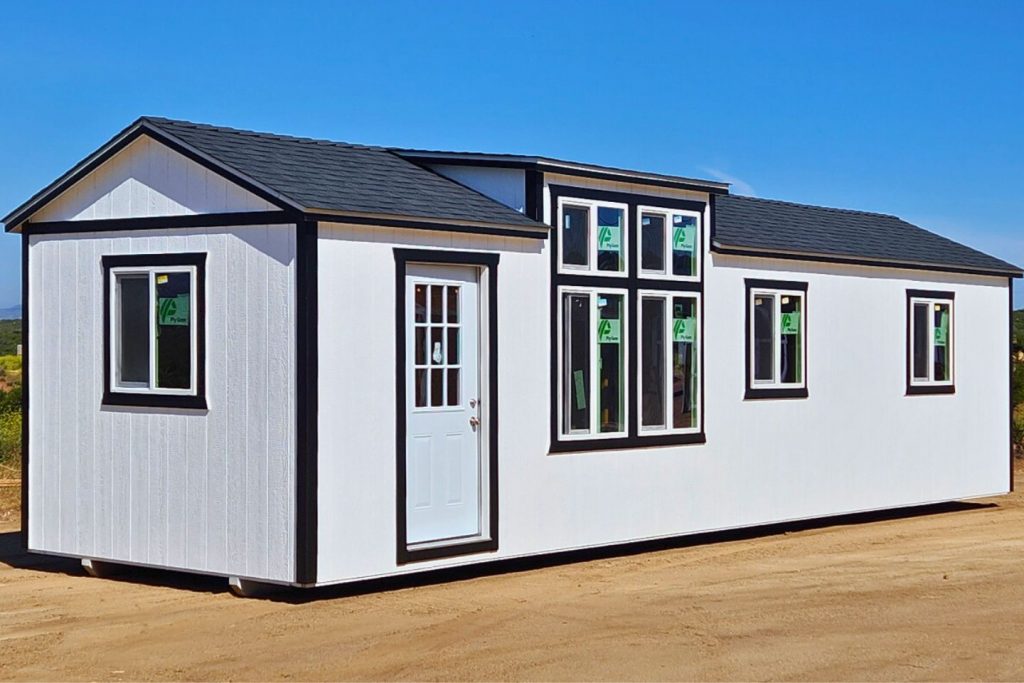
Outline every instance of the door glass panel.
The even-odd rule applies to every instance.
[[[459,323],[459,286],[447,286],[447,323]]]
[[[781,295],[780,309],[781,313],[780,321],[781,383],[800,383],[803,379],[802,367],[803,363],[802,314],[802,297],[797,295]]]
[[[774,295],[766,294],[755,294],[754,298],[753,315],[753,346],[754,377],[755,381],[772,381],[774,377],[774,321],[775,299]]]
[[[417,323],[424,323],[427,319],[427,303],[426,294],[427,286],[421,284],[415,286],[414,299],[414,321]]]
[[[690,297],[675,297],[673,301],[672,346],[672,378],[673,410],[672,427],[676,429],[693,428],[698,425],[698,416],[699,380],[697,371],[699,334],[697,327],[697,300]]]
[[[459,362],[459,328],[455,327],[449,327],[447,331],[447,362],[451,365],[457,365]]]
[[[597,212],[598,224],[597,231],[597,252],[598,270],[605,271],[625,271],[624,246],[625,242],[624,213],[622,209],[607,207],[598,207]]]
[[[443,320],[443,286],[437,285],[430,285],[430,321],[433,323],[441,323]]]
[[[666,327],[665,312],[665,298],[642,298],[642,332],[641,345],[642,361],[641,374],[642,426],[664,428],[666,412],[665,392],[666,378],[665,361],[666,357],[665,336]]]
[[[590,382],[590,296],[585,294],[565,294],[563,300],[564,339],[563,416],[563,432],[569,433],[589,432]]]
[[[150,339],[149,316],[149,274],[142,275],[126,275],[117,277],[118,307],[118,336],[117,383],[122,386],[149,387],[149,343]]]
[[[928,380],[928,352],[929,344],[928,303],[914,303],[913,308],[913,329],[912,334],[913,352],[913,367],[913,379]]]
[[[949,381],[951,377],[950,348],[951,344],[950,325],[950,305],[945,303],[935,303],[933,308],[934,366],[934,372],[933,377],[934,381]]]
[[[427,365],[427,353],[426,349],[427,345],[427,328],[422,326],[417,326],[415,329],[415,348],[414,363],[417,365]]]
[[[658,214],[651,214],[643,213],[641,220],[641,269],[645,271],[664,273],[665,269],[665,216]]]
[[[415,396],[415,407],[423,407],[427,406],[428,384],[427,370],[423,368],[419,368],[414,371],[415,377],[415,386],[414,390]]]
[[[623,296],[618,294],[597,293],[598,317],[598,394],[599,402],[598,422],[600,433],[625,431],[624,412],[624,355]]]
[[[434,365],[440,365],[444,363],[443,338],[443,328],[438,326],[432,326],[430,329],[430,362]]]
[[[430,394],[431,398],[430,403],[431,407],[443,406],[444,386],[444,371],[440,369],[434,369],[430,371]]]
[[[459,398],[460,370],[457,368],[452,368],[447,370],[447,406],[459,406]]]
[[[563,228],[561,236],[562,244],[562,260],[564,265],[585,266],[589,265],[589,209],[582,207],[564,206],[563,211]]]
[[[680,276],[690,276],[696,273],[698,222],[696,217],[687,215],[673,214],[672,219],[672,234],[671,234],[673,274]]]

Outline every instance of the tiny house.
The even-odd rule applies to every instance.
[[[724,183],[535,157],[371,147],[275,135],[148,117],[135,122],[3,220],[22,239],[25,330],[24,537],[29,551],[77,557],[95,571],[125,563],[226,576],[242,592],[263,583],[318,586],[512,558],[1004,493],[1011,489],[1009,391],[1012,284],[1021,269],[891,216],[731,195]]]

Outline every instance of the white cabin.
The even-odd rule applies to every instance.
[[[82,558],[92,568],[121,563],[228,576],[238,588],[265,583],[318,586],[536,555],[1006,493],[1012,488],[1009,382],[1012,282],[1021,269],[890,216],[734,196],[726,184],[533,157],[403,150],[294,138],[148,117],[140,119],[4,219],[6,230],[22,234],[24,269],[24,532],[29,551]]]

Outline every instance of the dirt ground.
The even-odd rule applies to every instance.
[[[74,562],[21,554],[15,521],[0,522],[0,678],[99,680],[162,679],[422,679],[740,679],[951,680],[1024,678],[1024,497],[1019,493],[990,500],[928,509],[928,514],[878,515],[769,534],[747,534],[716,543],[689,543],[639,554],[467,578],[443,584],[407,585],[365,594],[330,591],[281,595],[273,599],[239,599],[226,592],[225,581],[152,571],[138,571],[115,580],[86,578]]]

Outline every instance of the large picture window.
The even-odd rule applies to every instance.
[[[747,383],[745,398],[804,398],[808,396],[806,378],[806,342],[807,328],[806,297],[807,283],[748,279],[746,283],[747,305],[747,331],[746,354]]]
[[[699,371],[699,295],[646,290],[639,293],[639,341],[640,431],[645,434],[694,432],[699,429],[698,413],[700,396]]]
[[[939,292],[919,290],[908,290],[907,389],[908,394],[954,393],[953,360],[954,354],[953,316],[954,312],[954,296],[952,292]]]
[[[561,409],[563,432],[566,438],[625,435],[627,426],[626,383],[626,340],[623,335],[626,328],[626,292],[621,290],[593,290],[562,288],[561,293],[563,329],[562,333],[563,365],[561,376]]]
[[[205,407],[204,356],[204,306],[205,254],[161,254],[146,255],[104,256],[103,261],[106,297],[105,336],[105,404],[164,407]]]
[[[552,233],[551,265],[552,269],[551,311],[552,315],[551,449],[552,453],[703,443],[702,365],[702,247],[707,205],[703,202],[587,188],[550,185]]]

